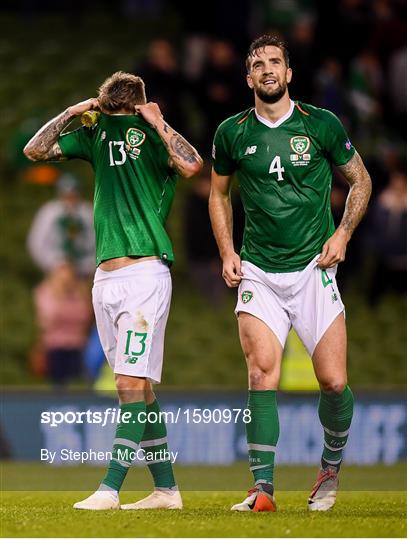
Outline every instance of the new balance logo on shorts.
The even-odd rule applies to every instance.
[[[127,357],[125,361],[125,363],[135,364],[138,360],[138,357]]]

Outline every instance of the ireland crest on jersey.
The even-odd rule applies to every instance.
[[[300,155],[305,154],[309,148],[310,146],[310,140],[308,137],[304,136],[296,136],[291,138],[290,143],[292,150],[296,153]]]
[[[241,295],[242,302],[245,304],[249,302],[253,297],[253,293],[251,291],[245,290],[247,291],[243,291]]]
[[[146,136],[144,132],[136,128],[129,128],[126,133],[126,149],[130,157],[136,160],[140,154],[140,150],[138,147],[144,143]]]
[[[291,149],[296,153],[290,154],[290,160],[293,166],[297,167],[300,166],[307,166],[311,158],[311,154],[306,152],[310,149],[310,139],[305,136],[295,136],[290,139],[290,143]]]

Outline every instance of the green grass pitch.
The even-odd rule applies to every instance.
[[[383,467],[348,467],[343,471],[342,486],[334,509],[324,513],[311,513],[307,511],[306,502],[309,490],[304,490],[304,483],[315,477],[315,467],[280,467],[276,481],[281,486],[276,492],[278,512],[274,514],[231,513],[229,507],[244,497],[243,483],[250,487],[243,463],[227,467],[177,467],[178,484],[183,488],[184,511],[119,511],[97,512],[79,511],[72,509],[72,504],[88,495],[102,473],[102,469],[87,467],[51,468],[33,464],[14,464],[2,465],[2,480],[3,488],[1,510],[1,537],[215,537],[405,537],[407,532],[406,521],[406,501],[405,466]],[[125,489],[133,489],[138,491],[124,491],[121,495],[121,503],[131,502],[149,493],[139,491],[139,476],[144,489],[147,478],[139,469],[131,480],[126,482]],[[11,484],[20,489],[24,481],[32,490],[34,486],[43,487],[44,477],[50,486],[48,491],[10,491]],[[71,490],[77,485],[82,487],[82,480],[94,484],[89,491]],[[192,484],[206,491],[191,491]],[[296,484],[302,491],[292,491]]]

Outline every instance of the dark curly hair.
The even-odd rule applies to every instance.
[[[246,58],[246,67],[248,72],[250,72],[251,63],[251,59],[255,56],[255,51],[259,49],[263,49],[268,46],[274,46],[278,48],[282,51],[285,62],[287,67],[289,67],[289,54],[285,42],[281,40],[278,36],[266,34],[259,37],[250,44]]]

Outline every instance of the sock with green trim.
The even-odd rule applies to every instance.
[[[321,390],[320,395],[318,410],[320,420],[324,430],[324,447],[321,460],[321,464],[322,468],[333,467],[339,471],[343,456],[343,451],[346,445],[353,414],[354,399],[351,389],[347,385],[341,394],[327,394]]]
[[[251,414],[251,421],[245,425],[248,445],[250,470],[252,471],[254,477],[255,483],[273,483],[274,459],[276,446],[279,435],[279,422],[276,397],[276,391],[272,390],[249,390],[248,407]]]
[[[176,487],[171,461],[168,457],[167,432],[166,426],[164,421],[160,415],[160,407],[159,403],[156,399],[154,402],[146,406],[147,420],[141,444],[142,449],[146,452],[146,456],[152,457],[153,461],[146,462],[154,480],[154,484],[156,488],[165,489],[170,489]]]
[[[121,412],[121,419],[117,427],[115,439],[113,443],[112,459],[110,461],[107,472],[103,480],[99,489],[114,491],[119,491],[123,483],[129,468],[134,459],[144,432],[145,424],[139,421],[138,417],[139,413],[146,411],[146,405],[144,401],[138,402],[122,404],[120,408]],[[125,421],[123,421],[123,413],[127,413],[125,417]]]

